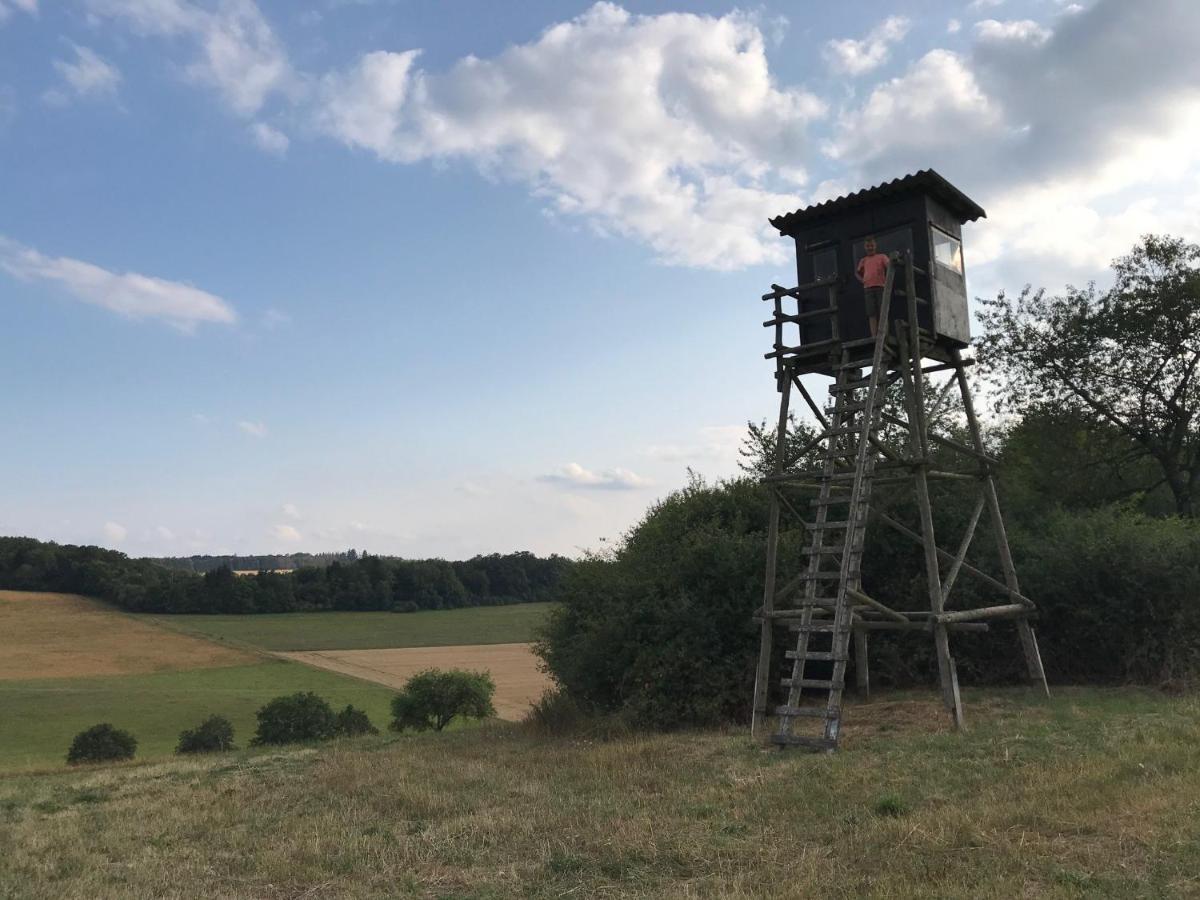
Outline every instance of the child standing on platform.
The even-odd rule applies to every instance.
[[[877,333],[880,308],[889,260],[886,254],[877,252],[876,243],[874,236],[868,236],[864,242],[864,257],[859,261],[856,271],[856,277],[864,287],[865,302],[871,337]]]

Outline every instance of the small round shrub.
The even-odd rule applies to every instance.
[[[338,712],[335,721],[335,734],[340,737],[349,737],[365,735],[374,735],[379,733],[377,728],[372,724],[366,712],[356,708],[348,704],[344,709]]]
[[[407,681],[402,692],[392,699],[393,720],[391,730],[400,731],[407,729],[442,731],[455,717],[482,718],[495,715],[492,699],[495,688],[493,680],[487,672],[429,669],[416,674]]]
[[[560,735],[572,733],[580,728],[588,719],[580,705],[560,686],[546,691],[531,707],[523,720],[525,726],[539,733],[547,735]]]
[[[214,715],[206,719],[195,728],[181,732],[175,753],[180,754],[220,752],[234,750],[233,727],[229,720],[219,715]]]
[[[336,720],[335,714],[327,702],[313,692],[302,692],[275,698],[257,711],[258,726],[251,745],[275,745],[328,739],[334,736]]]
[[[137,744],[136,737],[105,722],[91,727],[77,734],[73,740],[67,755],[67,763],[71,765],[132,759],[135,755]]]

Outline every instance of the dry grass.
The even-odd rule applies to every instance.
[[[490,672],[496,687],[494,703],[500,718],[511,720],[521,719],[533,704],[553,683],[539,668],[539,661],[527,643],[391,649],[317,651],[281,653],[277,656],[400,689],[411,676],[425,669],[464,669]]]
[[[0,680],[64,678],[134,674],[241,665],[258,661],[254,655],[197,638],[165,630],[80,596],[66,594],[0,591],[0,634],[4,652],[0,653]]]
[[[1048,704],[1025,692],[990,692],[969,697],[975,725],[969,735],[924,732],[925,721],[939,718],[932,701],[901,699],[857,707],[853,744],[835,756],[783,754],[753,748],[742,733],[635,735],[606,742],[537,738],[511,724],[435,736],[387,737],[287,753],[104,769],[53,777],[0,780],[0,897],[536,897],[1069,897],[1194,896],[1200,893],[1200,701],[1142,692],[1063,691]]]

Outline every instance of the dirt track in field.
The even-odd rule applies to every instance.
[[[385,649],[279,652],[277,656],[400,689],[410,676],[422,670],[431,668],[446,669],[455,668],[489,672],[496,686],[494,704],[500,719],[519,720],[551,684],[549,677],[537,669],[538,661],[527,643]]]
[[[162,629],[78,595],[0,590],[0,680],[10,680],[119,675],[243,665],[257,661],[259,657],[204,640]]]

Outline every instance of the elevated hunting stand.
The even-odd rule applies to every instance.
[[[762,299],[774,303],[774,315],[763,325],[774,329],[775,380],[780,399],[774,473],[765,478],[771,492],[766,568],[753,712],[753,735],[765,736],[772,717],[771,742],[828,751],[837,748],[851,636],[858,689],[868,691],[868,636],[874,630],[925,632],[934,640],[943,701],[958,728],[965,726],[949,632],[986,630],[996,620],[1014,620],[1029,679],[1047,689],[1031,618],[1035,604],[1021,592],[996,493],[993,458],[986,453],[965,372],[969,325],[961,245],[961,224],[986,216],[982,209],[931,169],[773,219],[772,225],[796,242],[799,287],[774,286]],[[871,520],[889,527],[913,542],[922,553],[928,609],[903,610],[868,595],[862,582],[863,543]],[[935,539],[930,483],[972,491],[975,504],[952,553]],[[863,288],[853,275],[869,235],[889,258],[874,338],[869,334]],[[803,470],[786,470],[787,432],[793,392],[801,397],[823,430],[798,456],[817,461]],[[1001,573],[998,578],[967,562],[967,553],[986,509]],[[993,605],[954,609],[952,590],[963,573],[976,577],[997,600]],[[881,500],[901,489],[912,489],[918,522],[910,528],[872,503],[875,487]],[[808,532],[797,571],[779,572],[785,523]],[[967,432],[957,439],[931,429],[957,392]],[[801,379],[814,374],[833,378],[830,406],[819,405]],[[789,632],[784,667],[771,665],[779,628]],[[796,733],[805,720],[819,726],[814,733]],[[794,325],[800,333],[797,343],[784,341]]]

